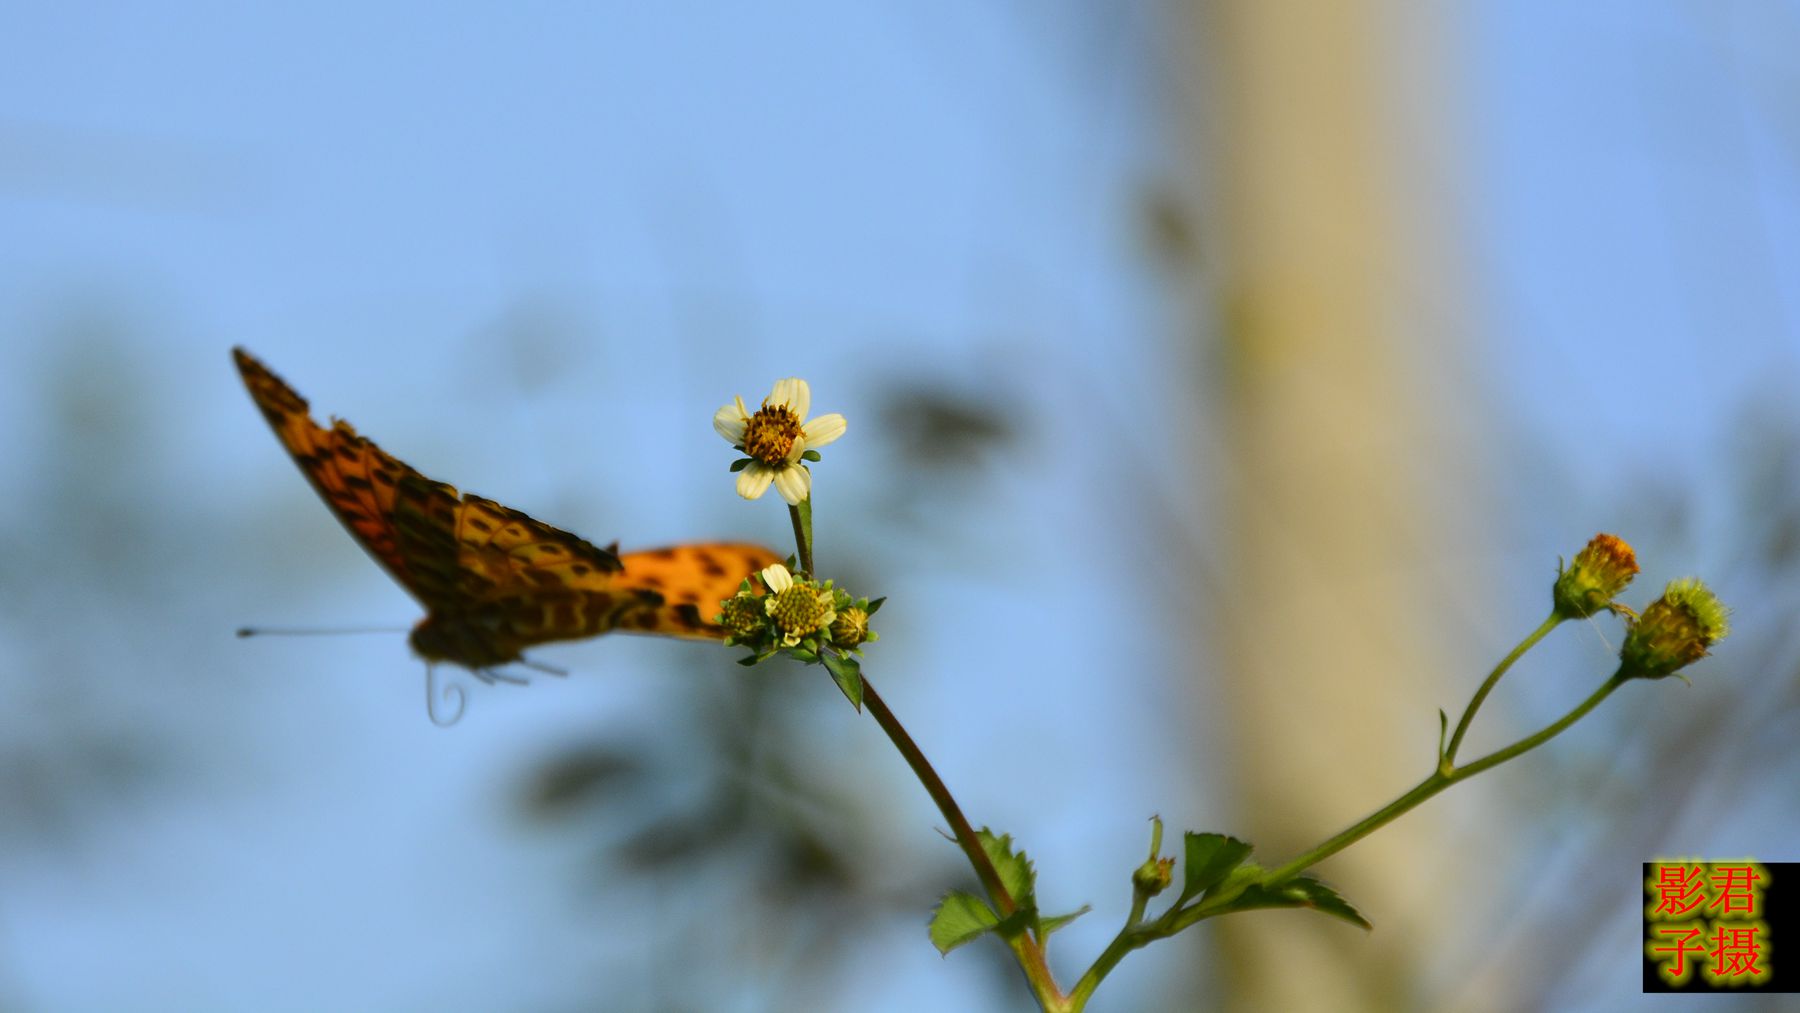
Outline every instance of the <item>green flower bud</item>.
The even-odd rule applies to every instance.
[[[743,592],[731,598],[724,600],[721,613],[715,620],[735,638],[741,640],[751,637],[763,628],[767,616],[763,598]]]
[[[1665,677],[1705,656],[1709,647],[1729,634],[1728,610],[1698,578],[1683,578],[1669,582],[1661,598],[1651,604],[1631,625],[1620,653],[1623,671],[1627,677],[1656,679]]]
[[[1171,856],[1167,857],[1149,859],[1135,870],[1132,877],[1134,888],[1149,897],[1154,897],[1168,888],[1172,881],[1172,872],[1176,859]]]
[[[1553,589],[1555,611],[1566,618],[1584,618],[1604,609],[1620,610],[1612,602],[1639,571],[1633,550],[1625,541],[1613,535],[1603,533],[1595,535],[1566,568],[1559,566],[1559,574]]]
[[[869,639],[868,616],[865,610],[852,605],[839,610],[830,627],[831,640],[834,645],[847,649],[854,648]]]

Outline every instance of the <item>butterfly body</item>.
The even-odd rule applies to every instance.
[[[721,600],[735,593],[742,578],[780,559],[773,551],[751,544],[708,543],[622,554],[615,547],[602,548],[511,508],[423,476],[338,419],[328,429],[313,422],[306,400],[240,347],[233,356],[251,396],[312,485],[355,538],[428,611],[408,640],[423,659],[454,663],[483,674],[499,665],[521,660],[523,650],[541,643],[589,637],[615,630],[689,638],[722,639],[725,631],[710,621]]]

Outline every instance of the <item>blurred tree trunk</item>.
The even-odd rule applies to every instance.
[[[1218,0],[1177,6],[1174,49],[1181,100],[1173,109],[1189,172],[1178,200],[1202,247],[1182,282],[1213,301],[1194,308],[1194,336],[1213,350],[1208,402],[1224,450],[1199,495],[1217,504],[1220,571],[1208,607],[1216,617],[1213,769],[1227,772],[1233,812],[1213,828],[1249,837],[1264,865],[1284,861],[1410,787],[1431,768],[1440,704],[1454,717],[1473,683],[1446,682],[1438,632],[1459,608],[1474,608],[1457,564],[1484,556],[1471,539],[1476,455],[1453,410],[1468,403],[1455,339],[1464,335],[1444,173],[1419,157],[1453,148],[1428,106],[1447,84],[1425,61],[1442,55],[1425,8],[1393,0]],[[1215,978],[1196,987],[1233,1008],[1288,1011],[1410,1008],[1421,1000],[1420,966],[1453,916],[1430,895],[1468,872],[1453,855],[1442,803],[1418,810],[1318,870],[1378,924],[1372,936],[1308,912],[1266,912],[1217,922]]]

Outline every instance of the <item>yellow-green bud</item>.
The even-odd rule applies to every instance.
[[[832,644],[842,648],[854,648],[868,639],[868,616],[865,610],[852,605],[845,608],[838,612],[830,628]]]
[[[767,612],[762,597],[748,594],[740,594],[723,601],[721,614],[716,619],[734,638],[747,638],[762,629]]]
[[[1167,857],[1149,859],[1135,870],[1132,876],[1134,888],[1149,897],[1154,897],[1168,888],[1172,881],[1172,872],[1176,859],[1171,856]]]
[[[1559,574],[1553,589],[1555,611],[1567,618],[1584,618],[1604,609],[1615,608],[1613,601],[1639,571],[1633,550],[1625,541],[1613,535],[1603,533],[1595,535],[1566,568],[1559,567]]]
[[[1621,650],[1622,670],[1627,677],[1656,679],[1665,677],[1705,656],[1710,646],[1728,635],[1727,609],[1698,578],[1683,578],[1669,582],[1662,597],[1646,608],[1641,616],[1632,623]]]

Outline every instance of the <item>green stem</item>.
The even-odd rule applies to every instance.
[[[1533,735],[1520,740],[1514,744],[1454,770],[1450,777],[1450,784],[1466,779],[1514,758],[1550,740],[1589,713],[1619,687],[1632,679],[1621,666],[1604,684],[1573,710],[1553,724]]]
[[[1267,886],[1277,885],[1354,843],[1448,787],[1516,757],[1548,741],[1586,715],[1628,679],[1620,669],[1584,701],[1559,720],[1536,733],[1462,767],[1435,771],[1417,786],[1373,814],[1291,861],[1264,874],[1260,882]]]
[[[1124,926],[1076,984],[1069,996],[1069,1010],[1074,1011],[1082,1010],[1101,980],[1130,951],[1144,945],[1156,936],[1140,931],[1141,922],[1151,896],[1133,876],[1133,898]],[[1152,817],[1152,840],[1145,868],[1159,859],[1164,826],[1159,817]]]
[[[951,827],[956,841],[973,867],[985,890],[1003,918],[1016,910],[1016,903],[1004,885],[978,837],[950,792],[922,752],[868,680],[866,673],[863,677],[863,704],[902,755]],[[1040,1003],[1046,1010],[1061,1009],[1064,999],[1049,970],[1042,948],[1030,932],[1022,932],[1008,941]]]
[[[1144,932],[1133,924],[1127,924],[1117,935],[1083,975],[1069,994],[1069,1011],[1080,1011],[1106,976],[1128,953],[1147,944],[1160,935]]]
[[[800,570],[810,577],[814,575],[813,564],[812,501],[810,496],[799,504],[789,507],[790,515],[796,540],[798,564]]]
[[[1550,632],[1564,617],[1553,614],[1496,666],[1471,700],[1436,770],[1409,791],[1372,814],[1286,864],[1263,873],[1253,881],[1262,887],[1275,887],[1364,838],[1450,786],[1517,757],[1545,743],[1587,715],[1630,678],[1622,666],[1582,702],[1558,720],[1535,733],[1459,768],[1451,762],[1477,710],[1500,678],[1518,658]],[[1100,983],[1126,954],[1155,940],[1176,934],[1202,919],[1221,913],[1252,882],[1248,880],[1230,892],[1213,895],[1190,907],[1170,909],[1152,923],[1140,923],[1143,907],[1136,896],[1127,923],[1078,981],[1069,995],[1068,1010],[1081,1011]]]
[[[1454,760],[1463,739],[1475,715],[1488,695],[1500,679],[1519,658],[1556,627],[1564,618],[1559,612],[1554,612],[1498,663],[1478,689],[1462,715],[1441,760],[1441,768],[1453,768]]]
[[[863,705],[894,744],[952,828],[953,834],[1002,919],[1017,909],[1017,904],[1006,888],[985,849],[951,793],[912,738],[864,674],[861,678]],[[1032,932],[1020,932],[1007,941],[1043,1010],[1059,1013],[1067,1009],[1067,1002],[1050,971],[1043,948]],[[795,535],[799,568],[810,577],[814,576],[811,497],[789,508]]]

